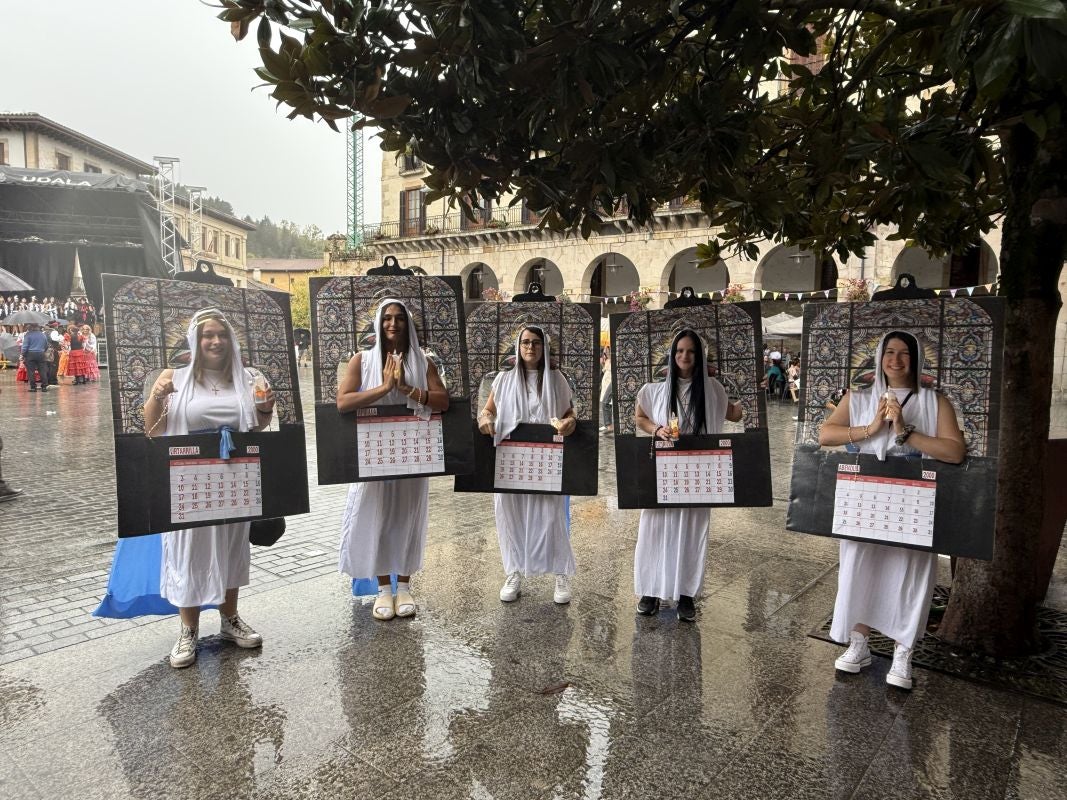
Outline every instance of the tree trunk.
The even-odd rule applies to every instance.
[[[1001,257],[1002,293],[1007,296],[1000,418],[1000,442],[995,547],[992,561],[960,559],[939,636],[953,645],[1003,658],[1035,651],[1038,646],[1036,610],[1044,588],[1036,586],[1036,554],[1044,507],[1045,451],[1049,428],[1056,319],[1061,304],[1057,284],[1063,264],[1067,227],[1054,220],[1034,218],[1034,209],[1051,166],[1049,155],[1029,130],[1019,125],[1001,139],[1007,173],[1008,210],[1003,224]]]

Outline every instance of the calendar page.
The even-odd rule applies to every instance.
[[[556,435],[550,443],[504,440],[496,447],[494,488],[530,491],[560,492],[562,487],[564,447],[562,436]]]
[[[172,523],[193,523],[230,518],[254,518],[262,515],[261,465],[259,457],[236,457],[228,459],[210,458],[176,459],[170,460],[170,518]]]
[[[428,421],[412,415],[376,416],[377,408],[360,409],[374,414],[357,412],[357,434],[358,470],[360,479],[414,476],[425,474],[441,474],[445,468],[444,444],[441,414],[433,414]]]
[[[659,503],[680,505],[734,503],[733,455],[730,440],[721,440],[719,449],[700,449],[688,450],[674,449],[674,442],[657,441],[655,450],[657,499]]]
[[[927,547],[933,547],[936,486],[936,472],[923,470],[920,479],[893,478],[861,474],[860,464],[839,464],[834,503],[833,534],[882,542]]]

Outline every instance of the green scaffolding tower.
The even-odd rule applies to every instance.
[[[347,228],[347,246],[349,250],[356,250],[363,244],[364,212],[363,205],[364,167],[363,160],[364,152],[363,129],[350,130],[346,150],[346,161],[347,209],[348,213]]]

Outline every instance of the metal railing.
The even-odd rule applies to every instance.
[[[487,211],[476,209],[471,220],[458,210],[439,215],[425,216],[409,220],[396,220],[363,226],[363,242],[367,244],[391,240],[501,230],[520,227],[532,227],[538,225],[542,216],[522,205]],[[699,202],[679,197],[656,211],[657,215],[676,214],[700,209]],[[623,200],[616,205],[615,212],[609,216],[613,219],[625,218],[628,214],[628,204]]]

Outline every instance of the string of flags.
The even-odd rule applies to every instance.
[[[836,299],[843,295],[843,290],[838,288],[797,292],[759,291],[759,300],[795,300],[801,302],[812,300],[823,300]],[[612,296],[598,296],[572,289],[564,289],[562,293],[581,302],[612,304],[630,303],[631,293]],[[992,294],[995,284],[989,283],[974,286],[935,290],[938,296],[945,297],[984,295]],[[638,295],[649,299],[653,296],[665,296],[668,300],[680,297],[680,292],[656,289],[649,287],[640,287],[637,291]],[[728,292],[719,290],[695,293],[697,297],[706,298],[714,301],[723,299]],[[888,285],[873,284],[871,295],[883,288],[892,288]],[[751,290],[743,290],[746,296]]]

